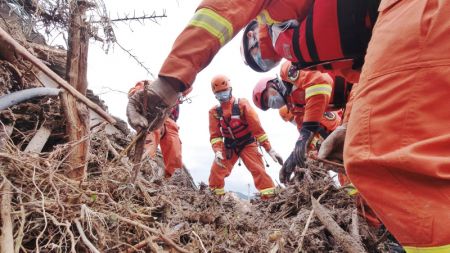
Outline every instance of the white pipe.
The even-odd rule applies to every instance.
[[[37,87],[39,88],[35,88],[27,89],[11,93],[0,97],[0,110],[3,110],[9,107],[22,102],[36,97],[47,96],[58,96],[62,89],[43,87]]]

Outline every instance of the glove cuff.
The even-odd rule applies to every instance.
[[[301,129],[301,130],[305,129],[314,133],[316,133],[320,128],[321,127],[319,122],[314,121],[310,121],[308,122],[303,122]]]

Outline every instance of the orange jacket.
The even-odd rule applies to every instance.
[[[307,71],[299,70],[294,73],[287,68],[282,68],[280,74],[283,81],[293,84],[292,90],[287,98],[288,106],[292,113],[298,117],[303,116],[301,119],[295,119],[300,127],[302,122],[320,122],[324,113],[328,107],[332,93],[334,84],[332,78],[327,74],[316,71]]]
[[[252,135],[260,145],[264,147],[266,151],[270,151],[271,146],[267,135],[262,127],[257,114],[255,110],[251,107],[247,99],[240,98],[239,101],[240,116],[241,120],[248,124],[249,129]],[[220,124],[219,116],[216,109],[219,106],[215,106],[209,110],[209,122],[210,140],[212,147],[214,151],[223,151],[224,147],[223,139],[223,135],[221,131]],[[223,116],[226,120],[230,120],[231,116],[232,107],[234,102],[236,98],[233,97],[230,101],[221,104],[220,106],[223,112]]]
[[[183,90],[190,87],[194,81],[197,73],[207,66],[222,46],[228,42],[244,27],[253,19],[258,16],[258,20],[270,22],[279,22],[291,19],[303,20],[306,15],[314,0],[254,0],[249,2],[248,0],[229,0],[225,1],[205,0],[199,6],[195,14],[186,27],[177,38],[170,53],[166,59],[159,73],[160,76],[171,77],[181,81],[185,86],[179,88]]]

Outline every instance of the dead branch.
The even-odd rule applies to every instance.
[[[81,225],[79,220],[77,219],[74,220],[74,221],[76,225],[78,231],[81,237],[84,244],[88,247],[90,251],[96,253],[101,253],[95,247],[89,240],[86,236]]]
[[[22,203],[22,198],[23,197],[19,196],[20,212],[20,226],[18,230],[17,236],[15,240],[15,253],[19,253],[20,252],[20,248],[22,244],[22,242],[24,235],[24,229],[26,221],[26,215],[24,207]]]
[[[1,253],[9,253],[14,252],[13,226],[11,216],[11,198],[12,200],[11,183],[4,176],[3,178],[4,182],[3,183],[2,191],[1,212],[1,217],[3,225],[2,226],[2,235],[1,239],[2,243],[1,249]]]
[[[155,239],[152,237],[150,237],[134,245],[130,248],[125,251],[121,252],[124,253],[132,253],[137,251],[149,245],[150,244],[154,244],[153,240]],[[151,247],[153,251],[158,252],[157,249],[154,248],[155,245],[151,246],[149,247]]]
[[[193,235],[198,239],[202,248],[205,253],[209,253],[208,252],[203,243],[203,242],[199,236],[195,231],[192,231]]]
[[[118,22],[137,21],[142,21],[149,20],[153,22],[157,23],[156,19],[161,18],[167,18],[166,12],[167,11],[163,10],[163,13],[159,15],[154,12],[153,13],[149,15],[144,13],[143,15],[139,16],[137,16],[135,12],[134,12],[132,16],[129,14],[125,14],[124,17],[119,17],[114,19],[110,19],[111,22]],[[102,21],[93,21],[93,23],[97,23]]]
[[[339,243],[347,252],[354,253],[359,253],[366,252],[363,246],[358,242],[357,242],[335,222],[328,212],[315,198],[311,196],[311,200],[314,212],[320,221],[324,224],[327,229]]]
[[[119,216],[116,214],[110,213],[110,215],[112,215],[116,218],[122,221],[133,225],[145,230],[154,234],[159,235],[162,240],[175,249],[179,252],[186,253],[190,252],[180,247],[176,244],[168,237],[162,233],[157,230],[144,225],[138,222],[128,219],[124,217]]]
[[[150,70],[149,68],[145,66],[144,62],[140,61],[137,56],[132,53],[131,50],[126,49],[125,47],[121,45],[118,41],[114,42],[125,52],[140,66],[154,79],[156,79],[154,75]]]
[[[352,221],[351,226],[350,233],[354,238],[356,240],[359,242],[361,242],[361,240],[359,230],[359,217],[357,209],[354,209],[352,212]]]

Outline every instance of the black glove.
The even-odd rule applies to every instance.
[[[317,131],[320,126],[319,123],[315,122],[304,122],[302,127],[300,130],[300,136],[296,143],[294,150],[292,153],[294,162],[297,166],[304,168],[305,167],[306,155],[308,147],[312,140],[316,131]]]
[[[289,182],[291,176],[294,171],[295,167],[295,164],[293,158],[293,153],[291,153],[284,163],[279,173],[279,178],[281,183],[285,184]]]

